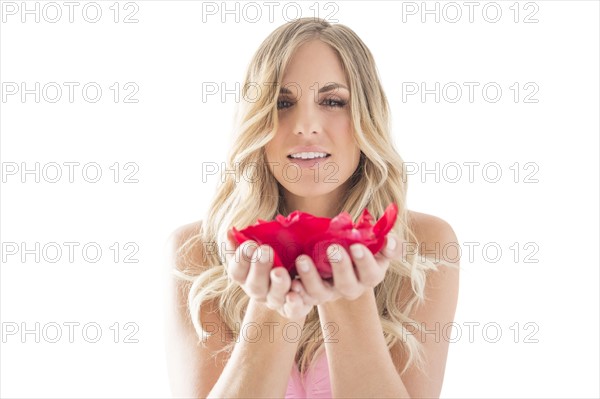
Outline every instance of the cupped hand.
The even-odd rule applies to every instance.
[[[332,268],[333,282],[322,279],[314,263],[310,257],[304,254],[296,258],[296,267],[301,278],[292,281],[292,290],[298,293],[307,305],[318,305],[340,299],[354,300],[361,296],[367,289],[377,286],[384,278],[390,263],[390,259],[399,259],[402,254],[401,242],[396,234],[389,233],[386,237],[386,242],[383,249],[374,256],[367,247],[361,244],[354,244],[350,246],[350,254],[340,245],[334,244],[328,247],[327,255]]]
[[[273,267],[273,249],[267,245],[259,245],[255,241],[249,240],[241,244],[236,250],[234,255],[227,263],[227,272],[230,279],[239,284],[249,297],[273,310],[277,311],[281,315],[289,319],[299,319],[305,317],[314,306],[306,302],[297,292],[291,291],[291,277],[288,271],[283,267]]]

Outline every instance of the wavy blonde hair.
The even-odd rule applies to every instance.
[[[273,220],[278,213],[287,217],[280,185],[267,167],[264,147],[274,137],[278,126],[277,101],[283,73],[295,49],[310,40],[317,39],[329,45],[337,53],[350,86],[350,109],[355,139],[361,151],[361,158],[338,210],[348,212],[355,222],[365,207],[377,219],[382,216],[387,205],[395,201],[399,209],[398,219],[392,231],[407,242],[418,248],[419,243],[409,224],[406,202],[407,183],[403,160],[394,148],[389,126],[389,107],[371,52],[352,30],[341,24],[332,25],[323,19],[301,18],[280,26],[263,41],[251,61],[246,74],[237,115],[236,134],[227,159],[227,170],[237,169],[238,175],[222,174],[220,184],[198,232],[178,248],[178,256],[186,259],[199,242],[204,248],[202,264],[185,263],[187,268],[173,272],[190,283],[188,307],[195,330],[203,342],[208,335],[200,319],[200,307],[212,300],[217,302],[221,319],[235,338],[217,353],[232,350],[239,335],[249,298],[239,286],[228,279],[223,253],[234,249],[234,244],[228,240],[227,233],[232,227],[241,228],[255,223],[257,219]],[[407,316],[413,309],[424,301],[424,290],[427,271],[438,269],[435,263],[413,251],[408,251],[402,259],[391,261],[385,278],[374,290],[385,340],[389,348],[401,341],[403,373],[413,364],[424,371],[423,349],[414,333],[420,326]],[[295,358],[303,374],[315,358],[325,348],[316,306],[308,313]],[[410,282],[410,295],[400,296],[401,288]],[[254,174],[254,179],[243,178],[251,168]],[[266,83],[272,83],[275,90],[269,90]],[[219,247],[218,243],[229,243],[228,247]],[[407,323],[413,327],[409,330],[405,327]]]

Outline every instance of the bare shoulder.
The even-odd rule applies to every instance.
[[[229,340],[216,333],[205,340],[203,345],[192,323],[188,301],[193,279],[188,280],[177,277],[178,272],[194,276],[205,270],[204,249],[199,237],[202,225],[202,220],[183,225],[173,230],[167,239],[166,284],[166,341],[167,361],[171,390],[174,397],[206,397],[220,376],[228,357],[224,352],[213,358],[213,352],[222,348]],[[208,301],[201,306],[199,314],[203,325],[221,326],[222,322],[219,316],[217,304],[213,301]]]
[[[409,210],[408,212],[409,224],[420,242],[431,244],[438,242],[442,245],[442,241],[449,242],[457,242],[456,234],[450,224],[442,218],[432,215]]]
[[[425,253],[429,256],[435,255],[435,260],[458,265],[460,258],[460,250],[456,233],[450,224],[442,218],[432,215],[408,210],[408,224],[415,235],[420,245],[419,251],[421,254]]]
[[[456,233],[450,224],[442,218],[432,215],[408,210],[408,216],[409,220],[408,223],[420,244],[419,251],[420,255],[426,253],[429,258],[433,257],[436,262],[443,262],[438,267],[438,271],[433,273],[428,274],[426,289],[426,297],[432,297],[433,295],[444,296],[448,296],[442,300],[451,300],[456,298],[458,293],[460,262],[460,248]]]
[[[165,264],[165,281],[167,288],[168,299],[172,306],[171,310],[175,310],[180,320],[185,322],[185,326],[192,327],[188,306],[188,297],[194,278],[206,269],[205,254],[199,237],[201,232],[202,220],[177,227],[168,235],[166,252],[167,258]]]
[[[437,271],[428,273],[424,290],[425,300],[424,305],[414,308],[408,316],[421,326],[425,326],[425,331],[440,331],[453,322],[457,305],[459,285],[459,255],[455,256],[449,251],[440,251],[435,257],[447,262],[451,267],[440,265]],[[423,345],[426,363],[427,375],[422,374],[417,368],[411,367],[402,378],[411,397],[439,397],[444,379],[445,369],[449,346],[449,342],[436,336],[434,340],[426,334],[422,336],[420,332],[415,332],[416,336]],[[458,245],[456,234],[448,222],[436,216],[417,212],[409,211],[409,223],[419,242],[429,250],[435,250],[437,242],[437,248],[444,248],[447,244]]]
[[[200,230],[202,226],[202,220],[197,220],[199,221],[192,222],[178,227],[173,230],[170,235],[172,237],[184,238],[188,238],[195,235],[200,233]]]
[[[197,239],[201,231],[202,221],[201,220],[190,223],[175,228],[170,234],[167,240],[167,250],[170,257],[170,262],[166,262],[169,268],[181,271],[189,270],[192,265],[198,267],[202,264],[203,250],[201,243]]]

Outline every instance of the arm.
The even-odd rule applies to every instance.
[[[324,337],[329,336],[325,344],[329,367],[332,391],[334,397],[348,397],[409,398],[408,393],[396,369],[391,357],[384,338],[373,291],[369,289],[357,299],[353,301],[342,299],[332,302],[327,302],[318,306],[319,315],[322,327],[329,323],[335,323],[337,333],[333,336],[331,328],[327,331],[323,330]]]
[[[199,223],[184,226],[172,233],[169,239],[169,257],[166,270],[167,294],[166,321],[166,344],[168,367],[171,389],[174,397],[204,398],[209,397],[284,397],[298,343],[285,340],[281,331],[287,322],[296,322],[302,328],[305,317],[293,320],[284,318],[277,312],[250,300],[242,325],[243,333],[230,355],[223,352],[213,358],[212,351],[223,348],[232,338],[225,334],[224,327],[206,340],[206,348],[202,345],[191,322],[187,306],[187,298],[191,283],[177,279],[172,274],[173,269],[182,270],[186,267],[187,261],[175,255],[175,250],[188,238],[199,229]],[[204,305],[201,310],[201,318],[204,325],[223,326],[216,304],[211,302]],[[196,264],[201,264],[203,257],[200,244],[190,254],[190,260]],[[258,340],[254,339],[257,332],[256,326],[260,326],[261,336]]]
[[[276,397],[285,397],[288,381],[294,362],[294,357],[297,350],[298,341],[294,342],[284,337],[283,330],[287,323],[296,323],[301,330],[304,324],[304,319],[289,320],[263,305],[258,303],[251,299],[242,325],[242,331],[248,331],[248,333],[242,333],[232,352],[231,356],[220,377],[208,396],[217,398]],[[260,339],[256,340],[258,330],[262,332]],[[252,328],[244,329],[253,324]],[[270,332],[268,326],[272,326]]]
[[[411,367],[400,377],[403,364],[399,343],[388,351],[384,339],[373,292],[371,289],[352,302],[342,299],[332,302],[327,302],[318,306],[322,326],[329,322],[337,323],[338,333],[329,340],[336,338],[339,342],[325,343],[328,356],[333,394],[337,397],[363,396],[428,398],[439,397],[442,388],[449,343],[433,334],[415,335],[423,345],[428,378],[415,367]],[[457,269],[440,266],[439,271],[428,275],[425,287],[426,302],[420,307],[413,310],[409,316],[418,324],[430,331],[440,330],[453,321],[458,297],[458,259],[442,259],[456,265]],[[441,219],[423,214],[416,214],[415,218],[418,226],[415,230],[418,240],[428,248],[433,248],[438,241],[443,248],[446,243],[456,243],[457,239],[451,227]],[[324,336],[332,331],[324,331]]]

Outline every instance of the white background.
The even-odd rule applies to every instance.
[[[82,18],[83,1],[75,8],[73,24],[68,21],[68,9],[59,2],[63,15],[55,24],[29,14],[21,23],[21,1],[14,16],[2,1],[3,21],[0,30],[0,78],[5,96],[11,81],[20,84],[79,82],[72,104],[65,85],[62,98],[54,104],[29,94],[23,103],[19,93],[2,98],[0,114],[2,174],[1,207],[1,313],[2,329],[0,387],[1,397],[170,397],[164,349],[163,320],[164,241],[173,228],[202,218],[219,178],[202,176],[202,163],[224,161],[231,137],[235,95],[202,97],[203,83],[213,82],[231,89],[242,80],[247,63],[263,39],[284,20],[280,2],[271,23],[266,5],[258,1],[263,16],[256,24],[245,20],[241,3],[239,24],[232,13],[222,24],[220,14],[204,15],[201,1],[138,1],[126,8],[122,2],[117,24],[110,2],[98,2],[103,17],[95,24]],[[450,348],[442,397],[599,397],[598,294],[599,5],[594,1],[497,2],[486,7],[488,20],[495,18],[495,6],[503,12],[498,23],[487,22],[481,11],[487,2],[479,2],[469,23],[469,9],[459,1],[462,17],[457,23],[448,22],[457,12],[440,1],[440,21],[430,14],[421,22],[422,3],[351,1],[310,8],[313,2],[297,2],[303,16],[314,16],[314,10],[352,28],[373,52],[392,108],[395,143],[404,160],[420,166],[409,182],[409,209],[442,217],[452,225],[464,250],[456,322],[462,334]],[[71,184],[64,165],[59,183],[21,174],[21,162],[30,169],[51,163],[80,162]],[[25,262],[6,248],[24,241],[28,248],[55,242],[63,247],[63,256],[56,264],[27,254]],[[459,102],[447,101],[456,95],[451,90],[436,103],[433,95],[402,97],[407,82],[426,83],[428,90],[454,81],[464,89]],[[80,87],[94,81],[104,90],[98,103],[84,101]],[[87,183],[82,176],[82,165],[96,162],[104,174],[98,183]],[[82,258],[82,245],[96,242],[104,252],[95,264]],[[103,334],[97,343],[86,342],[81,331],[86,323],[97,323]],[[489,82],[500,85],[502,94],[497,102],[487,101],[480,89]],[[123,103],[124,83],[137,84],[136,103]],[[123,183],[128,162],[137,164],[136,183]],[[124,263],[128,241],[137,244],[136,263]],[[446,181],[456,175],[451,162],[462,165],[462,177],[456,184]],[[441,178],[420,173],[424,167],[431,169],[440,162]],[[79,242],[71,263],[64,242]],[[495,184],[493,167],[482,173],[485,164],[497,165],[503,174]],[[466,82],[477,82],[473,102],[469,101]],[[47,342],[56,335],[53,322],[62,327],[62,338],[56,343]],[[22,335],[22,326],[32,330],[40,323],[39,344],[34,333]],[[122,90],[116,104],[110,87],[118,81]],[[478,162],[471,182],[464,162]],[[68,322],[79,323],[70,344]],[[123,18],[135,10],[136,23],[123,23]],[[520,84],[520,100],[514,101],[514,82]],[[119,162],[118,184],[110,166]],[[120,248],[116,263],[111,246],[116,242]],[[415,5],[419,9],[415,15],[403,14]],[[246,9],[246,19],[255,17],[254,10]],[[54,18],[55,10],[46,7],[47,17]],[[537,88],[529,103],[523,98]],[[523,22],[531,13],[536,23]],[[20,167],[15,175],[9,173],[13,165]],[[138,343],[125,343],[127,334]],[[494,342],[497,327],[502,335]],[[474,325],[472,339],[467,326]]]

